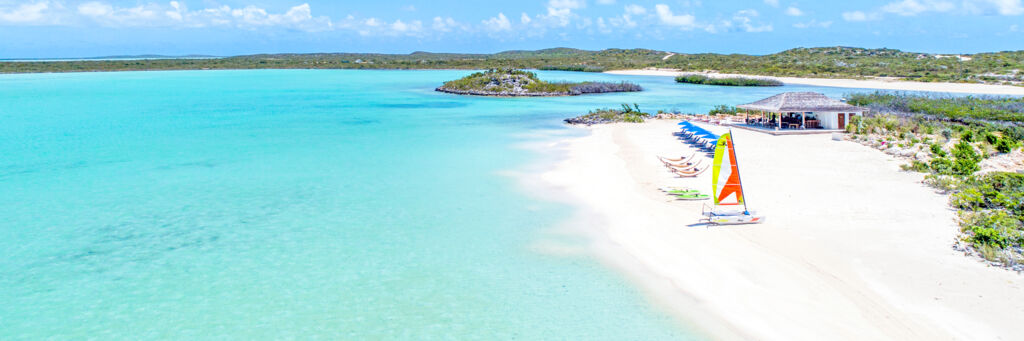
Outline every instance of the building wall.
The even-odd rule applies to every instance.
[[[838,124],[838,116],[841,114],[846,116],[844,122],[849,125],[850,119],[849,114],[851,113],[855,115],[855,116],[859,116],[863,114],[861,111],[854,111],[852,112],[820,112],[816,114],[819,118],[821,124],[823,128],[828,129],[839,129]]]

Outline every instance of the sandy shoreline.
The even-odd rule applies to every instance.
[[[689,155],[693,151],[672,136],[676,122],[667,120],[638,124],[618,124],[591,127],[589,135],[563,139],[568,157],[542,176],[543,180],[566,194],[581,207],[579,227],[596,236],[594,248],[605,261],[622,270],[657,303],[717,339],[930,339],[1012,339],[1024,334],[1024,326],[1018,322],[1024,311],[1024,276],[988,266],[951,249],[958,228],[944,198],[919,183],[921,175],[899,171],[899,162],[884,154],[856,143],[831,141],[829,135],[775,136],[734,129],[749,203],[769,219],[764,224],[733,227],[708,227],[697,224],[702,203],[671,200],[656,189],[662,186],[686,186],[708,191],[710,171],[696,179],[674,179],[658,162],[654,155]],[[708,128],[722,133],[721,126]]]
[[[878,78],[861,80],[853,79],[802,78],[796,77],[774,77],[716,73],[698,73],[714,77],[726,77],[737,76],[775,79],[787,84],[794,84],[833,87],[874,89],[910,91],[923,91],[957,93],[965,93],[1024,96],[1024,87],[1001,85],[958,83],[932,83],[883,79]],[[641,69],[639,70],[617,70],[604,72],[609,74],[628,75],[659,76],[668,76],[673,77],[683,74],[699,74],[695,72],[684,72],[668,69]]]

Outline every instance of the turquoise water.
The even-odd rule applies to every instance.
[[[593,108],[636,102],[645,110],[670,109],[698,112],[722,103],[735,104],[807,87],[752,89],[676,85],[668,78],[541,72],[546,79],[630,79],[647,87],[646,93],[523,99],[462,97],[431,91],[440,81],[460,77],[469,71],[390,71],[262,70],[0,75],[0,314],[0,339],[310,339],[689,339],[698,337],[621,277],[589,257],[543,254],[531,248],[571,214],[571,208],[533,198],[517,187],[517,180],[500,174],[539,160],[537,153],[516,146],[539,138],[535,131],[565,131],[559,120]],[[849,90],[821,88],[816,90],[837,96]]]

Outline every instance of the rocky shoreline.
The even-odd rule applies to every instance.
[[[484,96],[503,97],[547,97],[570,96],[581,95],[567,92],[528,92],[524,91],[520,92],[510,91],[501,91],[501,92],[477,90],[465,90],[446,88],[442,86],[435,89],[435,91],[446,93],[462,95]]]

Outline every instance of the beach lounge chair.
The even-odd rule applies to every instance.
[[[677,165],[669,163],[665,163],[665,166],[672,170],[679,171],[692,171],[696,170],[702,161],[703,160],[697,160],[699,161],[691,165]]]
[[[695,152],[688,157],[683,157],[672,159],[674,158],[667,158],[660,156],[658,156],[659,159],[664,162],[673,162],[677,163],[691,160],[696,154]]]
[[[669,170],[673,173],[679,177],[684,178],[697,177],[711,167],[705,167],[704,169],[692,171],[685,171]]]

